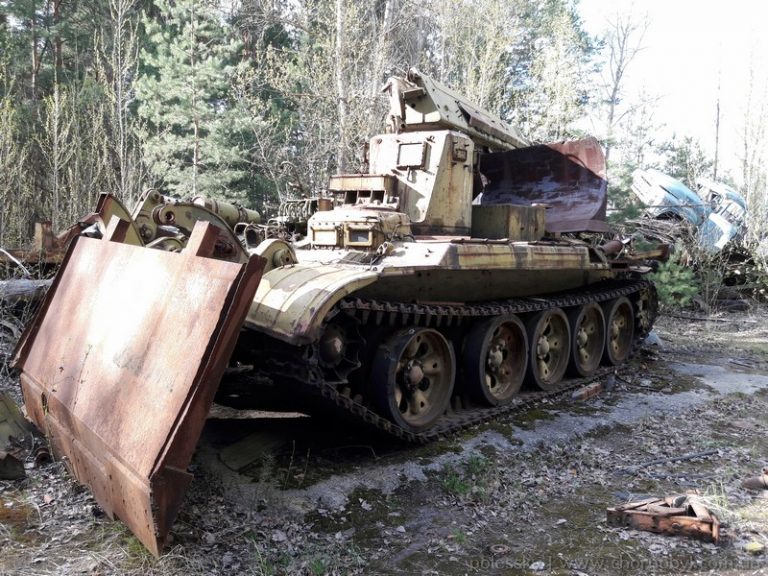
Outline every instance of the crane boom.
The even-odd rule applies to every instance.
[[[494,152],[526,147],[530,144],[518,131],[493,114],[478,107],[432,78],[411,68],[405,78],[399,77],[391,77],[384,88],[390,95],[389,131],[396,133],[440,129],[451,129],[460,131],[470,136],[478,146],[482,146]]]

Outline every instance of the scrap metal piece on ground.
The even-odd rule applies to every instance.
[[[24,264],[30,264],[44,267],[59,264],[65,255],[72,240],[90,228],[103,230],[112,217],[116,216],[122,220],[127,221],[132,220],[130,214],[123,204],[111,194],[102,193],[99,198],[95,212],[86,216],[73,225],[57,234],[53,232],[51,221],[35,222],[34,235],[31,245],[25,249],[9,250],[0,250],[0,263],[11,262],[24,268]],[[132,244],[142,244],[137,231],[134,228],[125,232],[127,236],[123,241]]]
[[[603,382],[594,382],[587,385],[581,387],[576,390],[572,393],[572,399],[577,401],[581,401],[589,399],[598,395],[603,391],[604,387]]]
[[[607,518],[608,524],[616,526],[627,526],[640,530],[671,535],[683,535],[710,542],[718,543],[720,538],[720,524],[716,515],[712,514],[702,502],[694,496],[671,496],[664,498],[651,498],[614,507],[607,508]]]
[[[70,245],[61,268],[36,317],[25,332],[15,353],[15,365],[19,368],[25,403],[30,418],[49,436],[56,454],[64,458],[77,480],[89,487],[105,512],[121,519],[153,554],[159,554],[178,511],[185,489],[193,477],[186,471],[207,414],[262,274],[264,260],[257,257],[244,264],[211,259],[217,235],[210,223],[196,224],[184,252],[165,252],[121,243],[129,224],[115,217],[109,224],[104,241],[80,236]]]
[[[24,418],[15,402],[7,392],[0,392],[0,451],[6,450],[11,438],[18,440],[22,439],[32,432],[32,427],[28,421]]]

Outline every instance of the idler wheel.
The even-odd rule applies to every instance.
[[[600,365],[605,345],[606,333],[604,315],[600,306],[595,303],[590,303],[571,310],[568,315],[569,322],[572,330],[571,337],[571,355],[569,365],[569,370],[572,374],[584,377],[593,373]]]
[[[526,327],[530,349],[528,354],[530,367],[527,377],[539,388],[546,391],[554,389],[563,377],[568,366],[570,354],[570,330],[567,316],[559,307],[533,314],[526,322]]]
[[[464,353],[464,371],[469,393],[477,400],[492,406],[502,405],[509,402],[520,390],[525,376],[528,360],[528,344],[525,327],[517,316],[504,316],[481,321],[474,325],[466,337]]]
[[[609,365],[618,365],[626,361],[631,352],[634,334],[634,313],[632,303],[625,297],[621,297],[603,304],[603,310],[606,320],[606,344],[602,362]]]
[[[380,413],[400,426],[413,432],[421,431],[431,426],[448,408],[455,377],[455,360],[452,346],[443,335],[433,329],[421,328],[405,328],[393,332],[377,350],[373,364],[372,376],[376,401]]]

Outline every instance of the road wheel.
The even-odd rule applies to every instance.
[[[405,328],[393,332],[376,351],[372,375],[377,406],[383,415],[405,429],[416,432],[429,428],[448,408],[453,389],[455,374],[455,360],[452,346],[443,335],[435,330],[426,328]]]
[[[570,310],[568,317],[572,331],[571,338],[571,356],[569,364],[569,370],[572,374],[584,377],[590,375],[599,367],[604,350],[606,337],[604,316],[601,307],[595,303],[590,303]]]
[[[474,325],[465,339],[464,360],[464,371],[469,392],[477,400],[493,406],[505,404],[511,400],[521,388],[527,366],[528,345],[525,327],[517,316],[504,316],[481,321]]]
[[[606,320],[606,341],[605,352],[603,356],[603,362],[608,365],[618,365],[626,361],[632,350],[634,334],[634,312],[631,302],[625,297],[621,297],[603,304],[603,310]]]
[[[569,362],[570,352],[570,331],[567,316],[559,307],[537,313],[530,317],[526,323],[526,327],[530,346],[529,357],[530,368],[528,372],[528,378],[542,390],[549,390],[554,389],[563,377]]]

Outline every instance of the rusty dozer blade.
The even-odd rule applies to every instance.
[[[185,490],[192,478],[187,469],[218,385],[259,282],[265,261],[257,256],[244,264],[211,259],[216,237],[215,229],[208,223],[196,224],[185,250],[179,254],[121,243],[130,224],[114,217],[103,240],[79,237],[71,244],[59,272],[39,312],[22,337],[13,361],[19,369],[25,404],[30,418],[48,435],[57,454],[63,458],[79,482],[88,486],[108,516],[118,516],[153,554],[159,555],[178,510]]]
[[[486,182],[481,196],[475,203],[494,205],[501,204],[514,204],[521,205],[542,204],[547,206],[546,217],[546,228],[548,232],[606,232],[609,228],[606,222],[607,188],[605,157],[599,144],[595,137],[578,140],[538,145],[496,153],[486,154],[481,157],[479,169]]]

